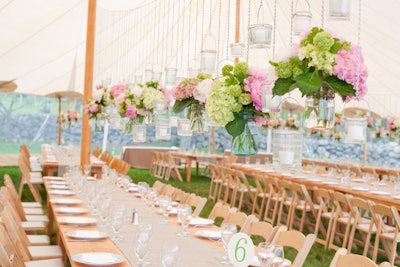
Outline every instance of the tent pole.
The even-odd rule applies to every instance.
[[[235,26],[235,43],[239,43],[240,41],[240,0],[236,0],[236,9]],[[235,64],[239,62],[239,58],[237,57],[235,57]]]
[[[61,143],[61,122],[60,118],[61,110],[61,96],[59,96],[58,99],[58,117],[57,121],[58,129],[58,144],[60,147]]]
[[[93,78],[94,58],[95,33],[96,17],[96,0],[88,0],[88,16],[87,25],[86,48],[85,73],[84,82],[84,93],[83,100],[85,104],[91,97],[92,95]],[[91,129],[89,123],[89,115],[83,112],[82,124],[81,155],[81,164],[82,168],[85,164],[90,164],[91,142]]]

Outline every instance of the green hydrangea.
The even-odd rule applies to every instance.
[[[242,92],[242,88],[238,85],[235,85],[227,87],[227,91],[231,96],[238,97],[240,96]]]
[[[154,107],[154,100],[164,100],[165,98],[163,93],[157,89],[156,89],[152,87],[146,87],[143,92],[142,97],[143,104],[146,109],[153,109]]]
[[[252,101],[251,97],[249,93],[243,93],[239,96],[238,101],[239,103],[243,105],[248,105],[253,102]]]
[[[247,75],[248,71],[248,63],[246,62],[240,62],[234,66],[233,71],[235,76],[238,76]]]
[[[270,63],[274,65],[275,67],[275,74],[280,78],[291,78],[293,73],[292,71],[292,67],[290,63],[291,62],[284,61],[280,61],[282,62],[274,63]]]
[[[313,42],[316,48],[321,51],[324,52],[329,51],[333,45],[334,44],[334,40],[331,35],[327,32],[325,32],[323,31],[316,34],[313,40]]]
[[[233,70],[233,66],[228,64],[226,65],[224,65],[222,69],[222,74],[223,76],[227,76],[230,75],[230,74]]]

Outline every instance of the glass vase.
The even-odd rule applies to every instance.
[[[257,145],[255,139],[255,135],[251,132],[250,125],[249,125],[253,117],[251,113],[245,112],[240,113],[240,114],[246,122],[245,125],[243,132],[239,135],[233,138],[232,143],[232,154],[240,156],[249,156],[256,155],[258,151]]]
[[[305,124],[305,128],[318,129],[330,129],[334,127],[335,117],[335,92],[329,88],[325,88],[321,87],[320,91],[315,94],[307,96],[305,102],[306,115]]]
[[[191,127],[191,131],[194,133],[204,133],[208,131],[208,129],[206,121],[207,120],[204,105],[198,104],[192,104],[190,107],[190,111],[189,116]]]

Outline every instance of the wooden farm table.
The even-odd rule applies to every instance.
[[[186,181],[189,182],[191,181],[191,173],[193,165],[193,163],[195,163],[196,173],[196,175],[199,175],[199,164],[202,163],[217,163],[223,159],[224,157],[223,155],[213,154],[197,154],[182,152],[178,152],[173,151],[171,153],[174,158],[182,159],[186,161],[187,165],[186,170]]]
[[[151,152],[157,151],[160,152],[172,151],[176,151],[179,149],[175,147],[156,147],[128,146],[124,146],[123,148],[122,159],[128,163],[133,167],[131,168],[140,168],[149,169],[151,166]]]
[[[283,179],[297,183],[304,184],[308,189],[312,190],[316,187],[321,187],[350,194],[364,199],[368,199],[378,203],[394,206],[400,210],[400,190],[397,192],[394,191],[394,187],[392,183],[385,184],[381,183],[377,186],[374,186],[366,182],[359,177],[355,177],[351,180],[342,184],[339,177],[332,178],[324,174],[313,174],[311,172],[295,172],[284,170],[274,170],[269,167],[260,165],[250,164],[232,164],[231,167],[242,171],[247,175],[251,176],[255,174],[266,175],[278,178],[279,179]]]

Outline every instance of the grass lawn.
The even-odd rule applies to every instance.
[[[197,176],[193,170],[191,183],[177,181],[172,179],[168,181],[162,181],[169,184],[170,184],[187,192],[192,192],[198,195],[206,197],[208,196],[208,191],[210,179],[204,176]],[[325,250],[320,244],[314,244],[305,262],[304,266],[309,267],[328,267],[332,258],[333,258],[335,251],[333,250]],[[131,169],[128,174],[134,182],[144,181],[152,185],[159,178],[152,177],[147,169]],[[0,185],[3,185],[3,174],[9,174],[13,179],[18,189],[19,183],[19,169],[16,167],[0,167]],[[212,201],[208,201],[201,215],[203,217],[207,217],[214,204]],[[22,199],[24,201],[31,201],[34,199],[26,185]],[[286,251],[286,255],[289,259],[293,257],[293,253],[290,251]],[[42,192],[43,198],[45,202],[45,194]],[[381,261],[387,260],[383,258],[378,260]]]

